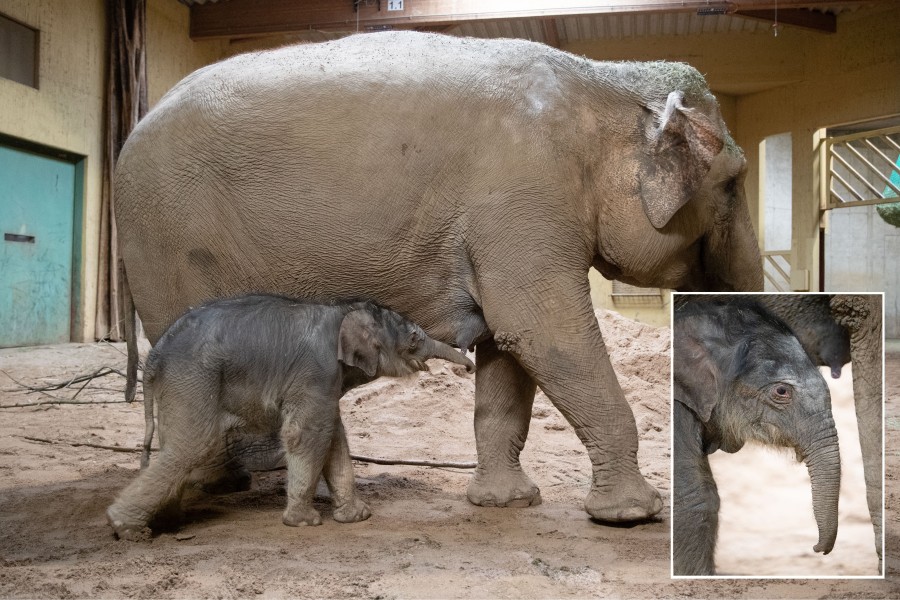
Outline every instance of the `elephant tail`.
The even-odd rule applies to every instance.
[[[137,340],[136,312],[124,264],[119,260],[119,269],[121,285],[124,304],[123,311],[124,327],[127,355],[125,401],[130,404],[135,399],[137,383],[137,374],[139,363],[139,354]],[[152,393],[149,388],[145,385],[144,396],[145,432],[141,461],[141,469],[146,468],[149,464],[150,449],[155,427],[153,416],[154,411]]]
[[[137,374],[139,359],[137,343],[136,320],[136,313],[133,299],[124,265],[120,258],[119,265],[120,279],[124,305],[124,331],[126,343],[127,357],[125,399],[127,403],[133,402],[136,394]]]
[[[154,402],[152,390],[152,386],[145,385],[144,392],[144,405],[145,427],[145,434],[143,442],[141,460],[141,469],[145,469],[149,465],[150,457],[150,450],[155,428],[154,415]]]

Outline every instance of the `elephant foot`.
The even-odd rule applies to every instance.
[[[335,508],[333,515],[334,520],[343,523],[352,523],[362,521],[368,519],[371,515],[371,511],[368,505],[362,500],[356,498],[351,501],[341,506]]]
[[[595,486],[588,494],[585,500],[585,510],[596,520],[608,522],[627,522],[644,520],[660,512],[664,506],[660,494],[638,473],[626,480],[622,478],[612,481],[605,481],[604,486]]]
[[[115,505],[106,510],[107,521],[113,529],[115,535],[118,539],[137,542],[148,541],[151,539],[152,535],[151,529],[143,522],[130,520],[122,514],[120,510]]]
[[[478,469],[470,482],[467,492],[467,498],[473,504],[485,507],[510,507],[521,508],[539,505],[542,501],[539,489],[520,468],[498,471],[496,470],[488,474]]]
[[[283,514],[282,522],[286,525],[294,527],[303,526],[317,526],[322,524],[321,514],[310,505],[300,506],[288,507]]]
[[[241,469],[240,470],[228,471],[220,478],[214,481],[201,483],[201,489],[206,493],[216,495],[221,495],[251,490],[252,484],[252,477],[250,473],[245,470]]]

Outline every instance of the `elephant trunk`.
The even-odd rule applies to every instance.
[[[763,291],[763,277],[762,261],[757,240],[746,204],[742,180],[736,185],[734,206],[735,210],[730,227],[713,231],[704,242],[703,259],[705,267],[704,282],[696,291]]]
[[[838,507],[841,473],[838,439],[833,420],[829,414],[823,422],[818,434],[814,436],[812,441],[803,451],[811,482],[814,515],[817,523],[819,534],[818,542],[814,547],[814,551],[828,554],[834,546],[838,525]]]
[[[424,349],[427,358],[437,358],[449,361],[460,365],[465,366],[467,372],[472,374],[475,370],[475,365],[462,352],[458,351],[450,346],[432,339],[429,337],[425,343]]]

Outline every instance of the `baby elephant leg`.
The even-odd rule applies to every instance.
[[[332,441],[337,404],[336,400],[316,399],[304,399],[302,408],[290,410],[285,414],[281,434],[286,453],[285,457],[288,471],[287,506],[283,516],[283,523],[290,526],[311,525],[321,525],[322,521],[319,512],[311,505],[315,489]]]
[[[334,510],[333,517],[337,522],[348,523],[361,521],[369,518],[371,514],[369,507],[357,494],[354,475],[345,430],[339,414],[335,421],[334,432],[330,449],[323,473],[332,495],[334,503]]]
[[[180,503],[181,495],[193,465],[170,452],[164,450],[158,459],[143,470],[137,478],[119,494],[116,500],[107,510],[107,519],[118,538],[136,541],[145,540],[150,537],[149,523],[164,513],[170,513],[177,508]]]
[[[191,481],[198,483],[203,491],[210,494],[227,494],[250,490],[252,483],[252,476],[241,464],[239,460],[230,455],[227,448],[223,445],[221,451],[210,460],[208,464],[194,470],[190,477]]]

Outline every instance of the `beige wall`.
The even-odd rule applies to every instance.
[[[80,337],[92,340],[96,302],[97,260],[99,230],[99,215],[102,169],[102,145],[106,23],[104,0],[0,0],[0,13],[39,30],[39,90],[0,78],[0,133],[70,152],[86,157],[83,195],[84,201],[84,227],[82,235],[80,282],[83,298]]]
[[[801,67],[802,78],[798,81],[775,89],[740,97],[737,104],[737,140],[748,152],[769,135],[790,132],[793,138],[792,162],[793,166],[792,204],[793,216],[792,266],[794,270],[809,270],[811,291],[818,291],[818,213],[817,185],[814,166],[816,155],[815,134],[820,128],[892,115],[900,114],[900,40],[897,34],[900,21],[900,6],[892,2],[893,6],[882,6],[850,12],[838,17],[838,34],[824,35],[800,31],[790,31],[786,53],[794,52]],[[748,191],[754,198],[758,197],[758,164],[754,159],[751,163],[752,172],[748,178]]]
[[[662,290],[661,302],[653,303],[644,300],[636,301],[621,300],[617,303],[612,301],[612,282],[604,278],[592,267],[589,271],[589,277],[592,301],[595,307],[600,307],[617,312],[622,315],[645,324],[656,326],[670,326],[671,290]]]
[[[229,45],[228,41],[211,41],[193,42],[189,36],[189,9],[175,0],[148,0],[147,21],[148,100],[151,107],[172,87],[188,74],[201,67],[219,61],[228,51]]]
[[[93,340],[96,305],[102,164],[104,94],[106,59],[106,23],[105,0],[0,0],[0,13],[40,31],[39,90],[0,78],[0,133],[86,157],[83,196],[84,227],[82,232],[81,269],[77,286],[82,292],[81,313],[76,321],[81,324],[80,331],[75,333],[76,341]],[[149,0],[147,14],[149,99],[152,106],[162,94],[184,76],[203,65],[216,60],[226,52],[227,42],[192,42],[188,36],[188,9],[175,0]]]

